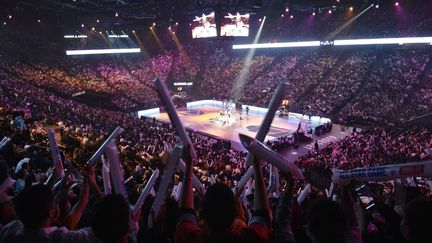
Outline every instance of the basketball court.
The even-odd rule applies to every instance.
[[[204,134],[238,143],[240,142],[238,134],[241,133],[254,138],[265,116],[265,112],[255,110],[251,107],[248,115],[244,109],[232,109],[229,115],[222,113],[222,108],[212,104],[206,104],[197,106],[188,106],[188,108],[181,108],[177,110],[178,115],[184,126],[188,129],[199,132]],[[287,116],[281,117],[275,116],[270,129],[265,140],[274,140],[280,137],[289,136],[296,131],[301,123],[303,128],[311,129],[330,121],[329,119],[313,117],[309,121],[309,116],[304,116],[300,114],[292,113]],[[170,122],[167,112],[156,112],[144,116],[156,119],[163,122]]]

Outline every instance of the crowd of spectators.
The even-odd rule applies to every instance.
[[[401,163],[413,161],[427,160],[431,158],[431,154],[427,152],[432,148],[432,135],[430,131],[426,129],[408,131],[400,134],[394,134],[390,133],[381,127],[377,127],[366,132],[354,133],[350,136],[344,138],[337,142],[329,144],[323,149],[316,153],[311,151],[297,161],[304,166],[313,166],[315,165],[327,168],[339,168],[343,169],[363,167],[372,167],[392,163]]]
[[[57,95],[26,80],[19,79],[10,74],[1,73],[1,137],[6,136],[13,139],[0,150],[3,165],[3,175],[10,173],[16,181],[13,189],[2,195],[2,205],[0,242],[127,242],[136,239],[140,242],[199,242],[203,241],[234,242],[377,242],[403,242],[403,237],[409,242],[428,242],[429,233],[420,226],[426,225],[431,209],[429,199],[398,202],[397,188],[404,187],[397,184],[383,187],[391,193],[377,192],[374,196],[377,206],[371,211],[366,211],[349,186],[339,188],[337,201],[327,200],[320,189],[315,188],[300,205],[295,199],[296,191],[305,185],[301,183],[294,185],[289,176],[282,175],[282,191],[280,195],[269,193],[272,204],[268,205],[266,191],[262,189],[269,172],[269,167],[254,163],[255,173],[254,187],[248,186],[243,197],[235,198],[231,190],[245,172],[245,152],[223,147],[214,139],[192,132],[191,137],[198,156],[192,167],[184,172],[178,171],[172,180],[173,186],[166,202],[166,211],[157,217],[153,227],[148,225],[149,202],[145,204],[140,215],[132,215],[132,223],[128,223],[130,219],[128,202],[133,204],[152,173],[157,169],[163,170],[167,154],[178,141],[173,130],[168,126],[151,120],[134,118],[123,113],[89,106]],[[405,162],[430,159],[431,133],[424,129],[392,135],[380,127],[369,131],[357,133],[301,158],[298,163],[305,172],[314,165],[320,165],[326,168],[347,168],[373,166],[396,162]],[[106,195],[102,192],[101,165],[93,167],[83,165],[115,125],[120,125],[126,129],[117,143],[128,195],[127,201],[121,195]],[[53,167],[44,128],[54,125],[57,129],[67,174],[52,192],[52,180],[58,173]],[[192,191],[191,173],[195,174],[208,191],[199,199],[194,199],[200,195]],[[429,187],[421,187],[423,191],[418,196],[423,197],[429,194]],[[270,146],[278,150],[278,143],[290,142],[283,138]],[[186,153],[184,160],[190,165],[190,159]],[[399,230],[399,224],[403,225],[403,236]],[[200,213],[195,217],[195,208]],[[10,170],[4,168],[6,163]]]
[[[141,214],[131,215],[128,203],[135,204],[141,190],[156,169],[163,171],[169,153],[178,141],[173,130],[167,125],[151,119],[138,119],[121,112],[92,107],[62,97],[6,73],[1,73],[1,130],[0,137],[6,136],[12,139],[0,148],[3,182],[9,173],[16,182],[12,189],[2,194],[0,242],[128,242],[134,239],[140,242],[211,242],[215,241],[222,242],[374,242],[378,241],[401,242],[421,242],[429,236],[418,225],[429,216],[431,210],[430,201],[426,198],[393,203],[388,200],[399,200],[398,189],[405,187],[396,183],[392,186],[385,185],[383,190],[390,190],[386,195],[382,190],[373,195],[377,205],[373,210],[366,211],[353,191],[353,185],[336,188],[337,201],[327,200],[322,190],[315,186],[303,202],[299,203],[295,192],[302,189],[305,183],[296,182],[289,175],[281,175],[280,187],[281,194],[266,192],[265,186],[271,167],[258,161],[254,162],[254,186],[248,183],[242,191],[237,191],[238,198],[231,191],[246,172],[245,163],[246,152],[226,147],[215,139],[195,133],[190,134],[198,158],[192,164],[186,149],[184,156],[187,169],[175,173],[164,211],[155,218],[153,227],[147,221],[151,213],[149,209],[153,195],[143,206]],[[328,168],[346,168],[373,166],[396,162],[405,162],[430,159],[431,133],[425,129],[409,131],[394,135],[382,128],[376,128],[369,131],[355,133],[340,141],[302,157],[297,163],[305,172],[316,165]],[[127,200],[119,195],[105,195],[102,189],[102,165],[85,166],[85,163],[116,125],[120,125],[126,129],[117,142],[127,193]],[[56,128],[67,174],[57,186],[53,187],[58,170],[53,167],[45,130],[49,127]],[[204,196],[192,191],[191,173],[197,177],[207,190]],[[284,149],[280,145],[292,142],[292,138],[286,137],[269,144],[274,150]],[[421,187],[423,191],[418,196],[423,197],[429,194],[428,187]],[[402,223],[405,235],[401,235],[398,225]],[[423,214],[417,214],[416,207],[422,208]],[[196,217],[195,208],[200,212]]]
[[[241,54],[232,53],[223,49],[207,52],[205,58],[195,54],[192,47],[185,48],[182,53],[170,52],[149,59],[137,58],[124,59],[110,58],[86,62],[82,60],[62,60],[56,63],[1,63],[0,67],[11,75],[41,88],[50,90],[65,97],[69,97],[75,93],[89,90],[110,97],[114,107],[126,111],[134,111],[159,106],[158,98],[152,87],[152,81],[156,76],[170,84],[174,82],[193,82],[193,88],[187,94],[188,99],[207,99],[232,100],[236,102],[264,107],[268,104],[274,89],[281,82],[285,82],[287,87],[284,99],[289,101],[291,111],[328,117],[341,123],[384,123],[405,121],[430,112],[428,93],[431,79],[430,68],[430,51],[427,47],[405,48],[338,50],[321,49],[304,51],[292,50],[276,54],[257,54],[247,63]]]
[[[387,123],[405,121],[432,111],[432,72],[429,47],[393,47],[345,49],[327,48],[289,50],[276,53],[257,52],[254,56],[222,48],[210,49],[186,44],[178,51],[166,51],[154,57],[76,59],[48,58],[42,61],[45,48],[30,50],[40,37],[22,38],[13,30],[8,35],[0,35],[1,55],[17,54],[10,60],[0,60],[0,186],[0,243],[49,242],[272,242],[299,243],[398,242],[415,243],[432,242],[429,225],[432,216],[431,183],[427,179],[410,178],[385,182],[368,183],[370,197],[375,203],[365,203],[356,191],[358,184],[336,185],[330,195],[312,174],[318,170],[324,173],[314,176],[329,181],[325,174],[332,169],[345,169],[432,160],[432,132],[425,128],[396,129]],[[300,181],[285,173],[275,176],[276,168],[260,160],[252,161],[253,178],[242,188],[236,187],[249,169],[245,164],[247,155],[245,151],[227,146],[226,142],[195,132],[188,132],[198,157],[191,159],[190,147],[183,148],[184,169],[177,169],[171,179],[163,176],[170,153],[180,141],[171,125],[151,119],[135,117],[129,112],[161,105],[151,82],[156,76],[168,83],[192,81],[195,89],[189,94],[191,99],[223,99],[259,106],[267,105],[277,84],[285,81],[287,89],[284,99],[289,100],[289,111],[329,117],[340,123],[368,122],[372,128],[353,133],[338,141],[309,152],[294,162],[306,176],[305,181]],[[369,11],[359,21],[340,32],[338,36],[384,37],[393,34],[420,34],[428,32],[431,21],[427,11],[414,12],[420,6],[413,4],[411,9],[387,10],[385,15],[376,8]],[[103,161],[90,165],[85,164],[117,125],[125,129],[116,142],[122,178],[125,182],[126,195],[109,194],[103,185]],[[341,21],[324,21],[310,29],[301,24],[294,28],[281,28],[273,35],[267,35],[263,38],[283,40],[287,33],[299,32],[299,38],[315,36],[317,31],[328,34],[348,19],[340,14],[333,16]],[[93,106],[73,99],[75,93],[89,90],[110,97],[112,104]],[[53,163],[46,129],[54,129],[65,169],[63,178],[61,169]],[[133,214],[129,204],[134,205],[153,174],[158,169],[161,173],[140,210]],[[151,205],[159,191],[162,180],[169,180],[170,186],[159,215],[152,215]],[[292,135],[265,142],[271,149],[280,152],[297,143]],[[193,174],[207,192],[193,189]],[[15,53],[8,47],[17,45],[24,47]],[[306,197],[302,192],[309,187]]]

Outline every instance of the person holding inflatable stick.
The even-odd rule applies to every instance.
[[[253,167],[254,166],[250,166],[245,173],[240,179],[234,188],[234,193],[237,194],[246,184],[253,175],[254,172]]]
[[[257,140],[242,134],[239,134],[241,143],[249,152],[253,154],[259,158],[268,162],[282,171],[286,173],[290,173],[294,178],[300,180],[304,180],[303,174],[299,168],[295,165],[285,160],[282,156],[277,153],[273,151],[265,145]]]
[[[120,194],[123,195],[126,200],[128,199],[128,195],[125,186],[122,170],[120,163],[118,151],[118,149],[116,145],[113,140],[111,140],[106,147],[106,155],[108,160],[110,171],[111,178],[113,189],[116,194]]]
[[[206,190],[205,189],[203,185],[199,180],[193,173],[191,176],[192,177],[192,181],[193,187],[197,190],[201,197],[202,196],[204,195]],[[185,173],[186,169],[186,165],[184,161],[180,159],[178,162],[178,166],[183,173]]]
[[[159,171],[160,170],[156,169],[151,176],[146,185],[142,191],[139,197],[134,206],[133,206],[131,211],[132,215],[134,215],[138,213],[138,210],[140,210],[148,194],[153,187],[156,182],[156,181],[159,176]]]
[[[170,96],[167,88],[165,83],[158,78],[157,77],[154,81],[153,79],[153,85],[154,85],[159,96],[167,112],[169,117],[172,124],[175,128],[181,141],[184,146],[190,146],[190,151],[192,159],[196,159],[197,157],[191,141],[189,137],[186,132],[186,131],[181,122],[176,111],[172,100]]]
[[[87,164],[91,164],[95,163],[100,156],[104,153],[107,146],[110,141],[115,140],[122,132],[123,134],[124,129],[120,127],[116,127],[114,130],[104,142],[95,153],[87,162]]]
[[[261,125],[255,137],[258,141],[263,142],[269,130],[276,112],[282,101],[285,90],[285,83],[279,83],[273,96],[268,106],[268,110],[264,119],[263,120]],[[249,153],[246,159],[246,166],[250,166],[254,158],[253,159],[253,154]]]
[[[108,162],[105,160],[104,156],[101,156],[102,164],[102,174],[104,189],[104,194],[106,195],[111,194],[111,188],[110,175],[110,171]]]
[[[161,208],[162,204],[165,203],[166,196],[169,188],[172,183],[172,179],[175,173],[175,169],[182,154],[183,150],[183,146],[176,145],[169,155],[168,161],[166,166],[164,172],[161,183],[158,188],[157,194],[155,199],[152,205],[152,214],[149,215],[148,222],[149,227],[153,226],[153,217],[157,217]]]
[[[65,176],[63,164],[60,154],[54,134],[54,130],[52,129],[48,129],[48,137],[51,150],[51,153],[53,157],[54,163],[53,167],[60,167],[57,169],[61,172],[60,176],[63,177]]]
[[[165,83],[159,79],[157,77],[153,82],[153,83],[160,98],[167,112],[170,119],[172,125],[174,126],[184,147],[189,146],[191,161],[197,158],[197,156],[192,143],[183,125],[180,120],[176,111],[173,103]],[[198,190],[201,196],[205,194],[205,189],[193,173],[191,175],[194,187]],[[180,160],[179,162],[179,166],[182,171],[185,172],[186,165],[184,165],[184,162]]]

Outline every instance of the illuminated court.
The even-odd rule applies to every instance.
[[[203,103],[197,105],[197,102],[188,103],[188,108],[181,108],[177,110],[180,119],[186,128],[192,130],[209,135],[239,143],[239,133],[254,137],[258,130],[265,115],[266,109],[262,108],[249,106],[249,114],[246,115],[245,109],[238,109],[232,108],[230,115],[221,115],[222,107],[218,101],[209,101],[207,102],[199,101]],[[288,136],[297,130],[301,121],[302,127],[309,128],[314,128],[331,120],[324,118],[312,117],[309,121],[309,117],[294,113],[290,113],[289,117],[285,116],[283,118],[276,116],[265,140],[273,140],[283,136]],[[153,117],[160,121],[169,122],[169,118],[167,113],[152,109],[155,112],[144,114],[139,114],[139,116],[143,115],[147,117]]]

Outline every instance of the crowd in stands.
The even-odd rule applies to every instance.
[[[43,37],[20,38],[19,33],[12,31],[7,35],[0,35],[0,55],[15,55],[15,58],[0,60],[0,243],[84,242],[107,243],[146,242],[197,242],[370,243],[419,243],[432,242],[429,222],[432,217],[431,179],[414,177],[384,182],[369,182],[366,186],[356,182],[338,185],[332,189],[322,185],[330,180],[331,169],[346,169],[372,167],[390,164],[432,160],[432,133],[429,127],[397,129],[392,125],[432,112],[432,67],[430,46],[422,46],[339,49],[331,47],[327,48],[287,50],[275,53],[257,51],[252,57],[243,52],[221,48],[207,48],[192,44],[175,51],[166,51],[153,57],[136,56],[129,58],[114,57],[89,59],[50,58],[51,52],[44,61],[43,50],[53,50],[43,45],[33,52],[29,49]],[[190,146],[183,147],[182,157],[185,167],[176,169],[173,177],[164,177],[172,151],[180,142],[175,130],[169,125],[153,119],[136,117],[130,112],[161,105],[158,97],[152,86],[152,81],[156,76],[169,84],[180,81],[195,83],[187,98],[228,100],[263,107],[269,103],[275,88],[280,82],[285,82],[289,111],[328,117],[341,124],[365,123],[373,125],[359,132],[354,131],[344,138],[320,148],[316,141],[315,148],[294,162],[306,176],[303,182],[263,161],[253,159],[251,168],[246,165],[247,152],[230,146],[224,141],[195,132],[188,132],[198,158],[192,159]],[[413,4],[411,13],[391,10],[387,15],[375,8],[365,13],[365,17],[340,32],[338,36],[384,37],[393,34],[421,34],[430,32],[431,19],[427,11],[416,11],[419,6]],[[86,163],[117,125],[125,129],[115,142],[120,163],[119,174],[125,182],[125,195],[110,194],[104,184],[104,158],[91,165]],[[335,15],[340,21],[324,21],[308,30],[303,24],[295,28],[281,28],[272,35],[265,34],[263,40],[281,40],[290,32],[303,33],[299,38],[320,37],[316,32],[329,34],[347,16]],[[91,91],[112,98],[109,104],[90,105],[75,99],[73,95],[82,91]],[[265,142],[274,151],[281,152],[291,146],[296,147],[298,142],[295,134]],[[47,130],[53,128],[63,162],[64,172],[53,160]],[[130,210],[157,170],[161,174],[138,211]],[[159,214],[153,215],[152,205],[165,179],[170,184]],[[237,187],[241,180],[251,169],[253,176],[243,187]],[[330,122],[316,132],[317,136],[332,129]],[[195,175],[205,192],[193,187]],[[17,45],[24,47],[16,52],[8,47]],[[362,196],[358,191],[363,187],[369,188]]]
[[[193,48],[185,48],[184,53],[168,52],[148,60],[140,58],[91,60],[87,63],[81,60],[64,60],[52,65],[48,63],[13,63],[0,63],[0,68],[9,75],[65,97],[70,97],[75,93],[89,90],[110,97],[112,104],[104,104],[109,108],[115,108],[125,111],[134,111],[159,106],[158,97],[152,86],[152,81],[156,76],[170,84],[174,82],[193,82],[192,90],[186,94],[188,99],[205,99],[232,100],[242,103],[266,107],[278,83],[285,82],[287,87],[284,99],[288,99],[290,111],[327,117],[342,123],[384,123],[405,121],[431,112],[428,96],[431,79],[430,68],[429,47],[407,48],[396,48],[387,49],[321,50],[292,50],[276,54],[256,54],[249,62],[245,62],[242,55],[219,49],[206,53],[206,59],[194,53]]]
[[[178,141],[174,132],[169,126],[150,119],[138,119],[123,112],[89,106],[61,95],[53,80],[62,78],[61,73],[48,71],[42,67],[26,67],[22,64],[23,70],[15,71],[5,68],[0,74],[2,127],[0,137],[11,137],[11,141],[0,149],[4,170],[3,175],[11,174],[17,184],[2,197],[13,197],[14,209],[7,201],[3,201],[2,224],[4,228],[0,236],[3,242],[26,242],[37,239],[44,243],[48,239],[58,242],[80,241],[93,242],[126,242],[129,232],[143,242],[156,242],[172,240],[178,242],[205,241],[210,236],[221,241],[242,240],[288,242],[308,242],[316,237],[339,242],[366,242],[387,237],[390,242],[402,242],[403,238],[394,227],[407,215],[399,212],[389,216],[378,208],[361,216],[354,216],[355,195],[343,191],[348,189],[343,187],[339,193],[340,204],[328,200],[320,201],[324,193],[315,187],[305,202],[312,205],[294,203],[295,190],[304,186],[301,182],[293,190],[290,177],[283,177],[281,184],[284,189],[281,195],[271,193],[274,203],[273,207],[266,205],[261,187],[268,181],[269,167],[256,165],[255,168],[264,168],[263,172],[255,171],[255,176],[264,173],[264,178],[254,180],[254,191],[249,184],[240,198],[235,198],[230,191],[245,173],[246,152],[226,147],[215,139],[194,133],[190,134],[198,156],[190,170],[208,190],[197,206],[185,199],[194,193],[187,190],[190,185],[190,173],[177,170],[167,204],[167,214],[163,215],[166,221],[155,221],[158,227],[152,228],[146,223],[149,215],[148,203],[144,205],[142,215],[132,215],[137,224],[126,228],[125,223],[114,226],[107,222],[107,217],[118,218],[119,222],[127,222],[129,210],[125,200],[119,196],[104,196],[101,177],[101,165],[95,168],[84,165],[114,127],[120,125],[126,129],[117,143],[126,185],[129,203],[133,204],[137,199],[141,190],[156,169],[163,171],[169,153]],[[432,133],[425,129],[393,134],[382,128],[377,128],[352,135],[300,158],[297,164],[305,171],[317,166],[327,168],[344,168],[368,167],[390,163],[431,159]],[[57,128],[66,170],[70,171],[53,193],[51,187],[40,185],[58,172],[53,167],[45,130],[49,125]],[[313,224],[331,215],[320,215],[315,207],[325,207],[333,217],[340,212],[339,218],[334,218],[341,227],[323,228]],[[334,57],[324,56],[321,60],[308,62],[312,70],[321,70],[320,64],[336,65],[337,61]],[[293,141],[288,137],[268,144],[277,151]],[[201,231],[193,208],[202,210],[198,217],[206,222],[207,230]],[[109,74],[113,67],[106,63],[106,70],[97,69],[106,79],[115,80]],[[363,60],[356,55],[351,55],[346,65],[352,65]],[[32,215],[33,207],[47,208],[40,216]],[[28,72],[51,80],[39,79],[39,83],[28,79],[36,75],[22,74]],[[364,218],[377,213],[384,222]],[[418,75],[418,64],[409,68],[413,75]],[[381,207],[388,209],[402,206],[382,203]],[[58,202],[60,211],[51,212],[52,205]],[[38,204],[29,203],[38,197],[46,199]],[[175,229],[176,211],[180,214],[179,223]],[[30,230],[43,229],[35,235],[26,232]],[[309,236],[302,226],[303,222],[308,224]],[[342,241],[340,237],[346,233],[350,240]],[[307,207],[313,215],[304,218]],[[124,74],[134,83],[133,74]],[[412,202],[427,204],[427,199]],[[415,58],[414,60],[400,65],[416,64]],[[334,72],[329,72],[328,77],[336,78]],[[128,73],[121,67],[117,73]],[[113,207],[120,209],[117,213],[111,212]],[[254,196],[253,203],[249,199],[251,192]],[[244,203],[243,207],[234,206],[240,202]],[[319,87],[328,83],[315,83]],[[391,195],[397,196],[394,187]],[[292,72],[300,72],[291,67]],[[74,183],[82,183],[79,188]],[[410,210],[410,203],[405,210]]]
[[[363,210],[354,193],[352,184],[338,189],[336,201],[328,200],[318,188],[314,188],[304,202],[298,204],[294,192],[303,187],[304,183],[295,183],[290,176],[282,175],[280,194],[269,193],[272,204],[268,204],[265,186],[269,171],[267,165],[261,166],[259,161],[254,162],[255,178],[253,188],[249,185],[235,197],[231,190],[245,172],[245,152],[224,147],[213,139],[193,132],[191,137],[198,156],[192,165],[186,149],[184,157],[187,165],[185,172],[178,171],[172,180],[172,188],[166,202],[166,211],[156,218],[152,228],[147,222],[152,195],[145,204],[140,215],[132,215],[132,223],[128,223],[130,219],[128,202],[133,204],[152,173],[157,169],[163,171],[167,154],[178,141],[173,130],[166,125],[150,119],[139,119],[117,112],[92,107],[62,98],[48,91],[2,73],[1,78],[1,136],[11,137],[11,141],[0,148],[2,163],[2,181],[10,174],[17,183],[2,196],[0,242],[127,242],[135,238],[140,242],[214,242],[374,242],[385,239],[389,242],[404,242],[398,226],[402,223],[407,242],[423,242],[429,236],[416,226],[429,216],[431,208],[429,199],[390,203],[386,200],[398,200],[397,189],[402,185],[386,186],[391,192],[384,199],[381,191],[375,195],[377,207],[370,211]],[[430,159],[429,150],[432,146],[430,131],[424,129],[392,135],[380,127],[366,132],[357,133],[301,158],[297,163],[306,171],[312,164],[330,168],[348,168],[380,165],[393,162],[405,162]],[[84,166],[87,160],[100,145],[113,127],[120,124],[126,129],[117,143],[128,195],[127,200],[119,195],[104,195],[101,177],[101,166]],[[53,177],[59,173],[53,166],[45,129],[53,124],[57,131],[67,174],[53,190]],[[197,176],[207,190],[204,196],[192,190],[191,173]],[[331,217],[332,223],[327,227],[323,226]],[[417,214],[416,207],[421,207],[423,214]],[[425,196],[429,193],[429,188],[423,188]],[[278,150],[276,142],[272,147]],[[285,138],[277,142],[287,142]]]
[[[331,143],[317,153],[310,152],[297,161],[304,166],[319,166],[329,168],[340,168],[345,169],[363,167],[373,167],[378,165],[382,165],[390,163],[401,163],[413,161],[417,161],[431,159],[432,154],[427,152],[432,148],[432,135],[430,131],[425,129],[409,131],[399,134],[393,134],[380,127],[372,129],[370,131],[358,133],[356,132],[349,136],[335,143]]]

